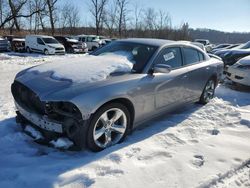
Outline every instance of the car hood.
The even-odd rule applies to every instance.
[[[74,97],[79,94],[90,89],[91,88],[102,87],[106,85],[128,80],[135,77],[135,74],[131,74],[131,63],[125,58],[120,57],[116,56],[101,56],[103,57],[95,56],[97,57],[79,58],[73,60],[68,58],[64,59],[63,62],[57,61],[57,63],[53,62],[33,67],[22,71],[17,74],[15,79],[28,87],[32,90],[39,96],[41,100],[51,98],[58,98],[59,101],[61,97],[69,99]],[[118,60],[118,63],[113,62],[114,59]],[[93,60],[87,64],[86,60]]]
[[[50,44],[46,43],[47,45],[55,48],[59,48],[64,47],[63,45],[59,43],[60,44]]]
[[[250,49],[223,49],[225,50],[220,50],[216,52],[215,51],[215,55],[221,56],[220,57],[230,53],[231,54],[246,54],[250,53]]]
[[[40,73],[30,72],[28,71],[24,74],[15,78],[15,80],[25,85],[39,96],[40,100],[45,101],[69,101],[82,94],[91,91],[96,90],[96,92],[100,92],[103,87],[119,84],[142,78],[145,74],[122,73],[114,73],[112,74],[104,80],[86,83],[75,83],[70,80],[64,79],[59,80],[52,77],[52,72]]]
[[[237,64],[246,65],[250,65],[250,55],[248,56],[247,56],[241,59],[237,62]]]
[[[78,40],[74,39],[67,39],[67,42],[74,43],[78,43]]]

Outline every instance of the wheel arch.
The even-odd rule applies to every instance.
[[[116,98],[108,101],[104,103],[100,106],[98,108],[94,113],[99,109],[104,106],[111,103],[119,103],[125,106],[128,110],[130,114],[131,121],[129,126],[129,130],[130,132],[133,128],[133,124],[135,116],[135,111],[134,104],[129,99],[121,97],[122,98]]]
[[[215,81],[215,86],[217,86],[219,81],[218,82],[218,78],[217,74],[213,74],[209,79],[210,80],[211,79]]]

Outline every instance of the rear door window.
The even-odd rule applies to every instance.
[[[204,54],[198,51],[199,59],[200,61],[204,61],[205,60],[204,55]]]
[[[188,65],[193,64],[200,62],[200,57],[197,50],[192,48],[183,48],[184,60],[184,65]]]

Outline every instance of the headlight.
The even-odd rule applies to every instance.
[[[55,49],[56,47],[48,45],[48,47]]]
[[[66,116],[73,117],[79,117],[79,114],[81,118],[81,114],[79,110],[73,103],[67,102],[47,102],[45,106],[45,110],[48,115],[54,113],[55,113]]]

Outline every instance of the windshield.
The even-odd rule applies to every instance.
[[[148,62],[151,58],[152,56],[155,52],[157,48],[158,47],[154,46],[142,44],[127,42],[113,42],[99,49],[91,54],[92,55],[96,55],[96,56],[108,54],[113,54],[126,55],[126,56],[130,61],[134,63],[133,70],[133,71],[137,73],[141,73]]]
[[[58,44],[59,43],[56,39],[52,38],[42,38],[44,42],[44,43],[49,44]]]

